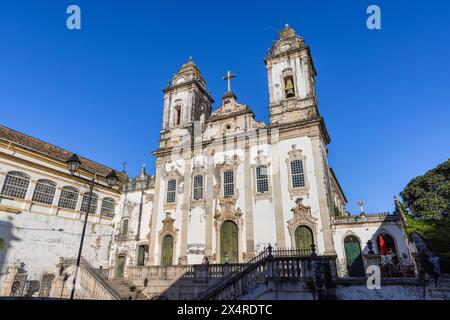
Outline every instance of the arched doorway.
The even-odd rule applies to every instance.
[[[398,261],[397,250],[396,246],[395,241],[392,236],[386,233],[382,233],[377,236],[377,243],[378,253],[382,255],[383,256],[390,255],[391,262],[392,261],[395,265]],[[382,243],[384,243],[384,246],[382,246]]]
[[[225,221],[222,225],[221,229],[220,238],[220,261],[223,263],[227,262],[230,263],[238,263],[238,230],[237,226],[234,222],[230,221]]]
[[[125,269],[126,257],[124,256],[119,256],[117,257],[116,272],[116,277],[119,278],[123,278],[124,276]]]
[[[351,277],[361,277],[365,276],[363,258],[362,260],[361,248],[359,239],[356,236],[350,235],[345,237],[344,242],[344,248],[346,257],[348,274]]]
[[[173,261],[173,237],[169,235],[165,235],[163,239],[161,257],[161,265],[166,266],[168,266],[172,265]]]
[[[296,249],[299,250],[303,250],[310,251],[311,249],[311,245],[314,243],[313,236],[312,232],[310,228],[306,226],[298,226],[295,232],[295,239]]]

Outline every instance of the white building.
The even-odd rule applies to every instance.
[[[230,85],[233,74],[227,73],[228,88],[218,108],[212,112],[213,101],[198,68],[191,59],[181,67],[164,90],[163,120],[159,148],[154,153],[156,164],[154,177],[147,175],[144,168],[139,176],[133,180],[121,173],[121,187],[107,188],[104,179],[110,169],[84,158],[81,174],[88,178],[94,173],[103,185],[96,188],[97,204],[91,212],[83,256],[95,267],[111,268],[110,277],[127,277],[127,268],[135,266],[200,264],[208,259],[209,263],[244,263],[270,244],[278,248],[294,248],[307,255],[313,248],[318,255],[336,255],[343,271],[354,276],[364,274],[362,254],[370,251],[366,241],[373,241],[373,250],[377,253],[380,234],[396,256],[410,255],[403,229],[403,221],[399,216],[386,214],[349,216],[345,208],[347,200],[335,174],[329,165],[327,145],[331,142],[323,119],[320,115],[315,86],[316,71],[309,47],[287,24],[265,58],[268,82],[270,123],[258,122],[249,106],[239,102]],[[29,279],[39,279],[45,273],[53,273],[60,258],[76,257],[86,203],[82,200],[89,187],[83,181],[69,174],[65,162],[71,153],[49,144],[0,126],[0,237],[6,245],[0,252],[0,266],[4,278],[9,267],[20,262]],[[4,284],[2,294],[10,294],[11,288]]]

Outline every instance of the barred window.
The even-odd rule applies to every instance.
[[[9,172],[6,177],[2,190],[2,195],[9,196],[15,198],[24,199],[26,195],[30,181],[30,177],[22,172]]]
[[[256,172],[257,192],[259,193],[263,193],[268,192],[269,188],[268,187],[268,175],[267,171],[268,169],[266,165],[261,165],[257,167],[256,168]]]
[[[59,200],[58,206],[62,208],[66,208],[68,209],[75,210],[78,199],[78,190],[75,188],[66,186],[62,188],[61,194]]]
[[[90,208],[89,213],[91,214],[95,213],[97,208],[98,196],[96,193],[92,193]],[[89,204],[89,196],[90,192],[88,192],[83,195],[83,197],[81,207],[81,212],[87,212]]]
[[[115,203],[114,199],[108,197],[103,199],[101,209],[101,215],[107,216],[110,217],[114,216],[115,204]]]
[[[234,174],[232,170],[228,170],[223,172],[223,184],[224,190],[223,188],[224,196],[225,197],[229,197],[234,195]]]
[[[169,203],[175,203],[176,189],[176,180],[174,179],[172,179],[168,181],[167,188],[167,198],[166,202]]]
[[[305,179],[304,174],[303,161],[301,160],[294,160],[291,162],[291,166],[292,186],[295,188],[300,187],[304,187],[305,185]]]
[[[196,175],[194,178],[193,194],[193,198],[194,200],[198,200],[203,199],[203,176],[201,175]]]
[[[50,205],[52,204],[56,189],[56,184],[53,182],[49,180],[39,180],[37,183],[33,194],[32,201]]]

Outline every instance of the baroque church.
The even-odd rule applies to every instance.
[[[229,71],[224,78],[229,85],[218,106],[213,111],[213,100],[200,70],[191,58],[177,71],[164,89],[163,112],[159,146],[153,153],[156,158],[155,175],[148,175],[144,166],[139,176],[133,179],[124,172],[119,172],[119,185],[111,188],[105,182],[110,169],[89,159],[81,158],[80,175],[88,179],[94,175],[98,183],[90,197],[89,186],[78,177],[68,173],[66,162],[71,152],[0,125],[0,236],[4,248],[0,252],[0,295],[67,296],[64,275],[77,253],[83,220],[88,216],[82,266],[88,270],[81,274],[86,283],[94,282],[97,292],[77,293],[79,297],[111,298],[130,284],[140,287],[147,299],[164,293],[171,298],[191,298],[202,289],[182,282],[193,266],[236,266],[252,262],[269,248],[300,256],[332,257],[336,277],[364,277],[369,255],[381,264],[386,254],[380,247],[380,240],[398,264],[410,258],[414,248],[405,235],[402,215],[397,209],[392,213],[365,213],[363,207],[360,214],[350,215],[346,209],[347,199],[328,160],[329,135],[319,109],[315,83],[316,71],[310,49],[303,38],[286,24],[264,59],[267,74],[269,123],[256,121],[252,108],[239,100],[232,88],[233,73]],[[179,292],[171,296],[170,289],[176,280],[187,290],[184,296]],[[109,282],[111,288],[93,275],[98,274]],[[167,278],[174,280],[161,284]],[[88,206],[89,198],[95,203]]]

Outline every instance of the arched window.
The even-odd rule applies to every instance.
[[[129,220],[130,219],[123,219],[121,229],[121,236],[126,236],[128,234]]]
[[[30,181],[30,177],[22,172],[18,172],[14,171],[15,172],[8,172],[2,190],[2,195],[13,197],[13,198],[24,199],[26,195]]]
[[[348,274],[351,277],[363,277],[365,273],[364,270],[364,265],[361,253],[361,248],[359,239],[353,235],[347,235],[344,240],[344,249],[346,258]]]
[[[53,181],[47,180],[39,180],[37,183],[33,194],[32,201],[36,202],[50,205],[52,204],[56,189],[56,185]]]
[[[101,215],[110,217],[114,216],[115,204],[115,202],[113,198],[107,197],[102,200],[101,213]]]
[[[290,164],[291,166],[291,170],[292,184],[293,188],[297,188],[306,186],[305,185],[305,179],[304,174],[303,161],[301,160],[292,160]]]
[[[234,194],[234,174],[233,170],[227,170],[223,172],[223,193],[224,197],[232,197]]]
[[[176,179],[170,179],[167,184],[167,193],[166,202],[169,203],[175,203],[176,197]]]
[[[203,176],[201,175],[197,175],[194,177],[193,192],[193,198],[194,200],[198,200],[203,199]]]
[[[97,210],[98,196],[96,193],[92,193],[91,201],[90,204],[90,208],[89,205],[89,192],[88,192],[83,195],[83,197],[81,207],[81,212],[87,212],[89,206],[89,212],[90,214],[94,214],[96,211]]]
[[[256,174],[257,192],[259,193],[263,193],[268,192],[269,188],[268,181],[267,165],[261,165],[257,167],[256,168]]]
[[[58,206],[62,208],[64,208],[74,210],[76,209],[76,203],[77,205],[79,191],[75,188],[68,186],[66,186],[62,188],[61,193],[59,200]]]

